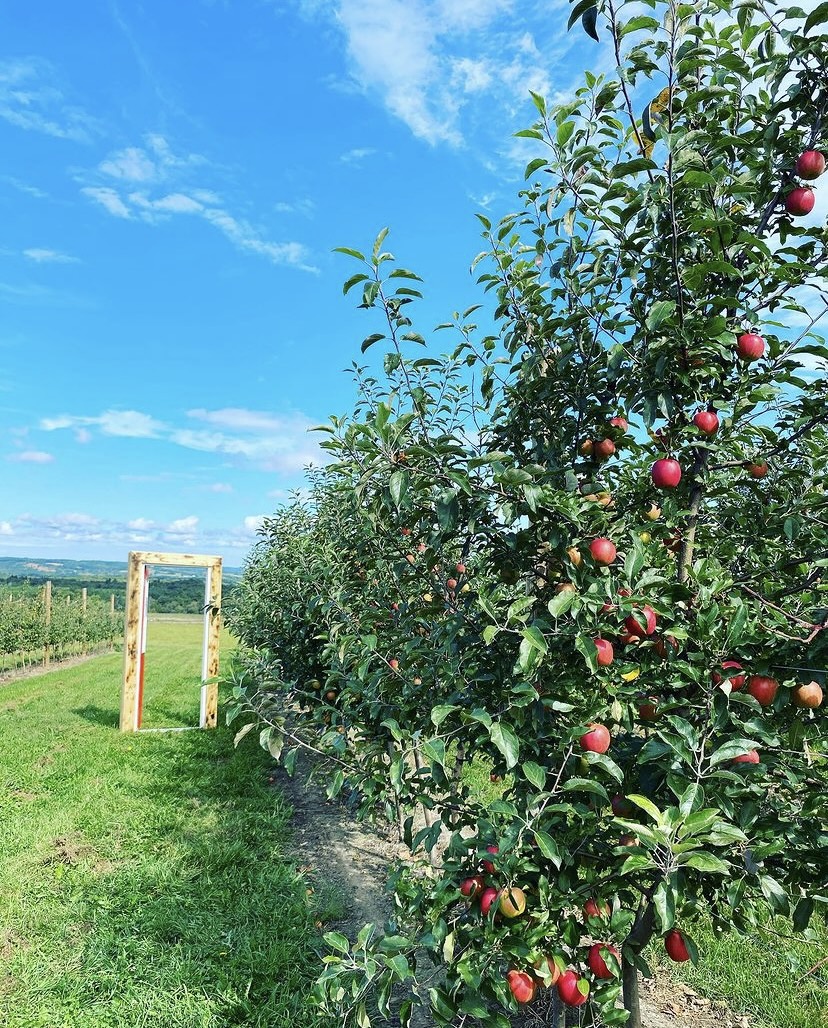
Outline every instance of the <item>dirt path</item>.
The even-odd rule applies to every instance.
[[[343,894],[347,904],[347,914],[339,921],[326,927],[342,932],[352,941],[365,923],[383,924],[393,909],[385,885],[389,864],[396,859],[408,859],[408,849],[397,840],[391,828],[386,832],[356,821],[342,804],[329,802],[318,784],[304,781],[301,775],[291,778],[280,769],[274,772],[274,782],[283,792],[294,810],[294,845],[301,863],[308,867],[313,878]],[[642,1017],[644,1028],[750,1028],[749,1020],[730,1011],[726,1006],[701,997],[686,985],[661,978],[641,982]],[[523,1015],[519,1025],[527,1027],[552,1024],[549,996]],[[412,1020],[412,1028],[432,1028],[433,1022],[426,1014]]]

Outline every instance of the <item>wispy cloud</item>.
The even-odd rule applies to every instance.
[[[140,411],[106,411],[98,415],[60,415],[41,419],[39,426],[42,431],[72,430],[111,436],[158,440],[187,449],[230,457],[235,464],[286,474],[297,473],[310,464],[323,464],[323,457],[315,437],[309,433],[314,423],[301,413],[281,414],[237,408],[224,408],[214,410],[194,409],[187,412],[186,417],[197,425],[172,425]]]
[[[55,71],[49,63],[41,59],[30,57],[22,59],[8,59],[0,61],[0,118],[20,128],[75,142],[89,143],[100,131],[95,119],[81,108],[68,102],[62,90],[58,85]]]
[[[363,147],[361,148],[353,148],[340,155],[339,161],[346,164],[362,164],[366,158],[373,156],[376,152],[375,148]]]
[[[575,41],[556,32],[555,12],[567,8],[563,0],[451,0],[297,0],[299,8],[307,17],[323,17],[335,23],[342,34],[350,73],[356,85],[369,95],[377,96],[391,114],[405,123],[415,136],[432,144],[463,145],[472,129],[483,126],[501,133],[516,109],[527,101],[529,88],[545,94],[552,90],[552,70]],[[528,24],[550,26],[541,46],[527,28]]]
[[[126,220],[135,219],[158,224],[177,216],[186,215],[202,219],[218,230],[240,250],[263,257],[275,264],[293,266],[312,273],[319,270],[309,263],[308,249],[304,244],[294,241],[282,242],[269,239],[263,230],[228,210],[214,191],[192,181],[194,172],[202,173],[210,163],[200,154],[177,155],[163,135],[152,134],[147,136],[143,147],[134,146],[115,151],[99,164],[95,173],[98,182],[82,186],[81,193],[101,205],[112,216]]]
[[[78,263],[80,259],[51,249],[43,248],[30,248],[23,251],[23,255],[30,260],[36,263]]]
[[[9,455],[7,459],[13,462],[43,464],[52,463],[55,459],[53,454],[44,451],[36,450],[26,450]]]
[[[14,534],[14,530],[11,523],[8,521],[0,521],[0,535],[9,536]]]

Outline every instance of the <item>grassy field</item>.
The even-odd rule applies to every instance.
[[[305,998],[318,966],[315,921],[331,912],[311,908],[305,884],[289,860],[287,810],[267,781],[267,758],[252,744],[234,751],[228,730],[120,735],[117,729],[122,656],[112,653],[84,664],[0,687],[0,1022],[7,1028],[220,1028],[233,1025],[303,1028],[314,1023]],[[151,625],[145,724],[178,726],[197,722],[200,624],[158,623]]]

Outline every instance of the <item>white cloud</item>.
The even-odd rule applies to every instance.
[[[78,258],[61,253],[52,249],[38,248],[30,248],[23,251],[23,255],[29,259],[37,263],[78,263]]]
[[[146,531],[152,529],[156,526],[155,522],[149,519],[143,518],[138,518],[128,521],[127,526],[129,528],[138,531]]]
[[[9,536],[14,534],[14,529],[9,521],[0,521],[0,535]]]
[[[187,534],[192,533],[199,523],[199,518],[193,514],[173,521],[167,526],[166,531],[171,534]]]
[[[20,128],[75,142],[88,142],[99,130],[95,120],[83,110],[67,101],[62,91],[56,84],[56,75],[51,65],[43,60],[30,57],[22,59],[8,59],[0,61],[0,118]]]
[[[205,487],[207,491],[219,494],[228,494],[234,492],[233,487],[229,484],[220,482],[216,482]]]
[[[296,241],[275,241],[268,238],[266,232],[233,214],[224,206],[215,191],[192,182],[193,172],[203,173],[208,162],[199,154],[177,155],[166,139],[159,135],[148,135],[145,147],[132,146],[113,152],[99,164],[94,177],[97,181],[82,187],[81,192],[114,216],[125,220],[136,219],[155,224],[177,215],[193,215],[209,223],[241,250],[263,257],[275,264],[294,266],[302,270],[314,272],[318,270],[308,263],[308,248]],[[164,187],[151,192],[146,188],[153,185]]]
[[[85,187],[81,189],[82,194],[86,195],[100,204],[111,214],[116,217],[127,219],[131,217],[129,209],[114,189],[107,187]]]
[[[260,529],[265,519],[266,515],[253,515],[245,517],[243,522],[245,531],[253,535]]]
[[[234,458],[234,463],[253,465],[259,469],[284,473],[297,473],[310,464],[320,465],[325,460],[314,436],[308,434],[314,423],[302,413],[282,414],[238,408],[203,409],[188,410],[187,417],[210,427],[175,426],[138,411],[106,411],[96,416],[61,415],[43,418],[38,425],[42,431],[70,430],[76,433],[96,429],[103,435],[157,440],[200,452],[220,454]],[[121,475],[122,480],[146,480],[146,476]]]
[[[54,456],[50,453],[38,450],[26,450],[10,455],[8,459],[15,462],[24,463],[46,464],[54,461]]]
[[[368,157],[376,153],[375,149],[368,147],[353,148],[340,155],[340,162],[348,164],[360,164]]]

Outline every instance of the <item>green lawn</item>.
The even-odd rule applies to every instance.
[[[234,752],[228,730],[121,735],[117,730],[122,657],[112,653],[78,666],[0,687],[0,1023],[6,1028],[220,1028],[232,1025],[301,1028],[315,1023],[306,996],[318,969],[316,920],[328,912],[313,910],[289,856],[288,811],[267,781],[268,758],[251,743]],[[183,725],[197,723],[200,624],[152,624],[147,677],[145,724]]]

